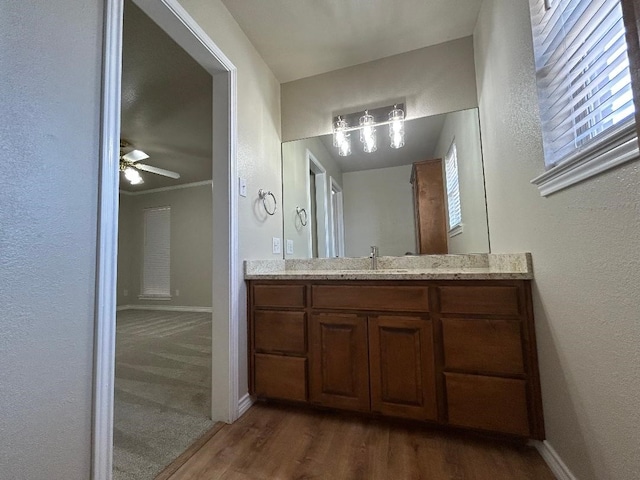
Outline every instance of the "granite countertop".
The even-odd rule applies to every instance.
[[[372,271],[370,258],[293,259],[281,260],[245,260],[245,279],[250,280],[478,280],[533,279],[533,274],[531,253],[518,253],[516,254],[472,254],[450,255],[429,255],[394,257],[378,256],[378,268]]]

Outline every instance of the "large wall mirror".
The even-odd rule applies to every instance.
[[[460,219],[455,227],[447,222],[448,253],[487,253],[490,249],[479,121],[477,108],[428,117],[407,120],[405,124],[405,146],[396,150],[389,147],[387,127],[379,127],[377,152],[364,153],[356,134],[352,140],[352,154],[339,157],[332,134],[282,143],[284,258],[368,257],[372,245],[378,246],[380,255],[398,256],[419,253],[417,242],[414,193],[410,182],[414,163],[437,158],[442,159],[443,196],[446,213],[449,221],[449,205],[453,208],[459,198]]]

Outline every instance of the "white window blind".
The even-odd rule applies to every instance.
[[[447,198],[449,218],[449,229],[451,230],[460,225],[462,221],[458,171],[457,156],[457,149],[455,143],[452,144],[445,158],[445,169],[447,189]]]
[[[166,297],[170,296],[170,207],[163,207],[159,208],[144,209],[144,233],[142,295],[149,296]]]
[[[629,65],[620,0],[556,0],[552,2],[541,0],[530,0],[540,111],[542,124],[546,166],[550,167],[582,157],[592,157],[600,154],[605,143],[609,149],[628,141],[634,129],[634,108],[630,80]]]

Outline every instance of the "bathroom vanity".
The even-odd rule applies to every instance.
[[[333,259],[261,261],[245,262],[245,275],[248,287],[250,392],[260,398],[288,401],[322,407],[410,419],[446,426],[478,430],[523,438],[544,439],[544,432],[530,286],[532,276],[530,255],[434,255],[414,257],[379,257],[377,270],[370,270],[369,259]]]

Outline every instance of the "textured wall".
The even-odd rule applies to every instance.
[[[61,0],[57,2],[2,2],[0,56],[0,231],[0,478],[10,480],[87,480],[90,468],[93,345],[99,150],[102,6],[100,1]]]
[[[444,159],[455,139],[457,153],[458,173],[463,228],[463,232],[449,239],[449,253],[484,253],[489,252],[489,237],[485,196],[483,166],[478,113],[478,109],[469,109],[448,114],[434,153],[434,157]]]
[[[212,298],[212,205],[211,184],[202,186],[130,196],[120,194],[119,257],[127,258],[125,266],[119,261],[118,284],[118,305],[142,305],[210,307]],[[163,206],[171,206],[170,269],[171,301],[138,300],[141,289],[144,230],[143,209]],[[123,295],[126,288],[128,295]],[[178,289],[180,296],[175,296]]]
[[[532,251],[535,272],[534,299],[544,407],[548,441],[580,480],[632,480],[640,478],[640,319],[640,257],[638,253],[640,234],[640,162],[636,161],[543,199],[529,181],[544,170],[540,128],[538,122],[528,1],[484,0],[475,36],[475,48],[483,150],[485,160],[492,252]]]
[[[477,105],[472,36],[460,39],[303,79],[282,84],[282,137],[286,141],[331,133],[333,115],[389,105],[398,102],[406,102],[407,118],[416,118],[476,107]]]
[[[281,189],[280,86],[274,76],[220,0],[182,0],[182,5],[237,68],[238,144],[238,174],[247,180],[248,197],[239,197],[238,211],[239,227],[239,260],[250,259],[281,258],[282,254],[276,255],[271,254],[272,237],[282,237],[282,214],[280,208],[273,217],[265,213],[257,193],[260,188],[273,191],[281,204]],[[241,269],[239,273],[241,294],[240,302],[239,349],[238,353],[240,378],[239,392],[240,398],[248,391],[247,364],[246,324],[243,320],[246,316],[246,293]]]
[[[389,255],[401,256],[408,252],[416,252],[416,240],[412,188],[410,182],[412,165],[343,173],[344,218],[345,228],[345,257],[368,257],[372,245],[378,246],[380,255],[391,256]]]

